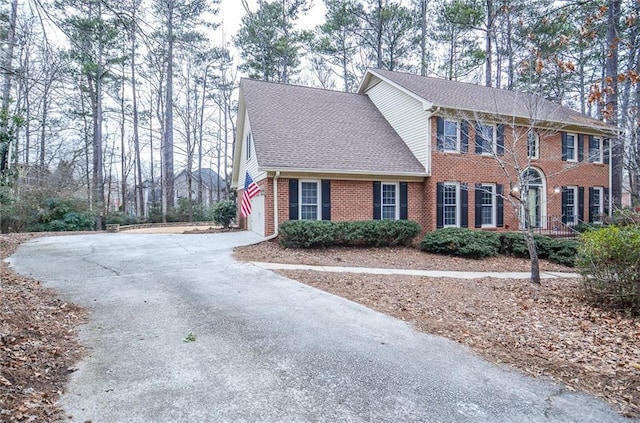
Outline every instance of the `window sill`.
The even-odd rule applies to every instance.
[[[495,226],[485,226],[483,225],[480,229],[484,231],[496,231],[499,229]]]

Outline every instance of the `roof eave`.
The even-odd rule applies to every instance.
[[[423,178],[431,176],[426,172],[413,172],[391,171],[375,171],[365,170],[331,169],[300,168],[278,167],[271,167],[267,166],[263,167],[258,166],[258,170],[262,172],[273,173],[279,172],[282,173],[294,174],[307,173],[312,174],[335,175],[369,176],[413,177]]]

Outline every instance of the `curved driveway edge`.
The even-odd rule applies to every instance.
[[[120,233],[39,238],[22,245],[8,261],[15,270],[56,289],[67,300],[90,308],[90,322],[81,329],[81,342],[89,348],[87,357],[80,363],[61,401],[64,409],[76,422],[393,422],[629,422],[598,399],[488,363],[461,346],[443,338],[417,332],[407,324],[343,299],[232,258],[232,247],[261,240],[247,231],[221,234],[167,235]],[[186,343],[188,334],[195,335],[195,341]]]

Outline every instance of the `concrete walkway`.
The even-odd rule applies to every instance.
[[[258,262],[252,262],[250,263],[262,269],[271,270],[305,270],[325,272],[335,272],[392,275],[400,275],[419,276],[439,278],[475,279],[486,278],[521,279],[528,279],[532,276],[530,272],[476,272],[454,271],[421,270],[411,269],[368,268],[362,267],[328,266],[321,266],[290,264]],[[540,276],[544,279],[563,278],[577,278],[581,276],[577,273],[557,272],[541,272]]]

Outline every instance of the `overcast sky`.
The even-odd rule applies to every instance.
[[[245,13],[241,0],[221,0],[219,7],[220,11],[218,17],[218,21],[223,21],[226,41],[232,43],[232,37],[235,35],[239,28],[241,20]],[[307,15],[300,18],[300,27],[310,29],[323,22],[325,9],[324,4],[321,0],[315,0],[313,7]],[[257,11],[257,0],[247,0],[251,7],[252,11]],[[222,31],[218,31],[220,35],[216,42],[220,44]]]

